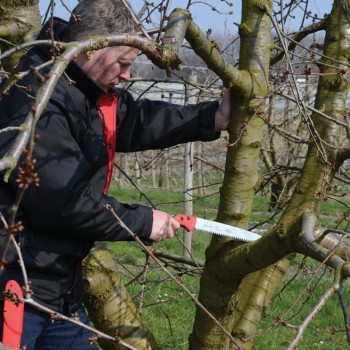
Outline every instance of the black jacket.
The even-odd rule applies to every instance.
[[[126,225],[142,239],[149,238],[152,225],[152,210],[146,206],[121,204],[116,199],[103,194],[107,168],[107,154],[104,143],[103,127],[97,113],[96,102],[102,91],[73,61],[65,72],[76,83],[71,85],[65,77],[60,78],[47,107],[37,123],[36,132],[39,138],[35,146],[33,158],[37,161],[36,170],[40,179],[40,187],[30,186],[24,196],[17,219],[22,220],[25,228],[18,238],[33,292],[33,298],[56,311],[61,311],[68,306],[71,312],[81,303],[82,295],[81,262],[95,241],[107,241],[130,240],[129,234],[121,228],[104,206],[109,203]],[[118,90],[117,135],[116,151],[125,152],[164,148],[178,144],[197,140],[208,141],[216,138],[214,127],[217,102],[208,102],[197,105],[181,106],[158,101],[144,100],[135,101],[129,92]],[[15,87],[11,89],[10,94],[0,102],[0,128],[21,124],[31,108],[36,91],[36,81],[30,73],[18,85],[31,87],[31,92]],[[0,212],[8,219],[10,206],[14,203],[18,190],[17,178],[18,172],[14,170],[7,185],[0,179]],[[22,72],[49,59],[48,47],[29,50]],[[2,285],[10,277],[22,281],[15,255],[11,248],[7,257],[8,264],[1,278]],[[18,132],[0,133],[0,157],[4,155]],[[55,33],[59,38],[66,25],[64,21],[55,19]],[[39,38],[45,37],[45,26]],[[49,73],[47,68],[41,74]]]

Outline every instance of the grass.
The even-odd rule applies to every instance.
[[[136,276],[140,282],[144,277],[145,255],[135,244],[122,242],[108,244],[120,263],[121,270],[124,275],[128,290],[136,305],[142,304],[142,313],[145,324],[152,331],[163,350],[188,349],[188,338],[192,330],[195,314],[195,305],[191,299],[184,291],[153,263],[146,275],[145,291],[140,284],[134,281]],[[318,262],[298,256],[292,264],[290,269],[281,286],[285,283],[286,287],[281,294],[274,297],[266,314],[260,324],[259,331],[263,333],[255,339],[256,350],[274,350],[285,349],[295,333],[293,329],[275,323],[276,317],[281,317],[292,325],[299,325],[319,299],[332,284],[332,273],[322,268],[322,278],[316,277],[310,288],[303,296],[288,315],[284,314],[309,282],[319,264]],[[331,299],[311,323],[304,334],[303,338],[298,347],[299,350],[327,349],[340,350],[348,347],[345,336],[343,317],[336,294]],[[147,190],[147,194],[154,203],[168,203],[157,206],[158,209],[167,211],[173,214],[183,212],[181,200],[184,194],[175,192],[155,190]],[[201,216],[205,215],[210,219],[215,219],[218,202],[218,195],[213,195],[194,202],[194,213]],[[257,197],[254,202],[251,224],[264,220],[270,216],[268,209],[268,197]],[[205,260],[205,250],[209,243],[211,235],[207,234],[196,233],[194,237],[194,255],[197,260]],[[110,192],[122,202],[139,202],[145,204],[145,200],[133,189],[122,190],[115,188]],[[329,201],[324,204],[321,214],[330,223],[329,218],[340,214],[345,209],[339,202]],[[173,254],[182,255],[182,246],[176,238],[153,246],[153,248],[162,250]],[[177,275],[178,279],[197,297],[199,289],[199,276]],[[350,286],[347,280],[344,284],[344,294],[349,300]],[[175,275],[178,271],[168,266]],[[272,324],[276,325],[270,329]]]
[[[144,276],[139,274],[143,271],[145,263],[145,256],[136,245],[124,242],[122,243],[111,243],[109,246],[118,258],[127,288],[135,303],[138,307],[142,302],[142,316],[147,328],[153,332],[162,349],[188,349],[188,337],[191,331],[194,320],[195,312],[195,305],[191,299],[182,289],[179,285],[169,279],[167,275],[154,263],[147,273],[147,281],[145,284],[145,290],[143,295],[141,284],[136,282],[130,283],[136,276],[140,275],[140,281]],[[199,291],[199,276],[195,277],[185,276],[177,276],[181,281],[193,294],[197,296]],[[169,241],[157,244],[156,248],[176,254],[182,253],[180,246],[177,242],[169,243]],[[172,270],[172,273],[176,275],[176,271]],[[198,246],[194,248],[198,251]]]
[[[344,330],[344,319],[339,304],[337,295],[336,293],[316,316],[306,330],[298,348],[299,350],[306,349],[324,349],[341,350],[348,347]],[[275,323],[276,317],[282,317],[292,304],[302,292],[310,279],[304,276],[300,276],[292,282],[281,296],[276,296],[272,302],[267,315],[261,322],[259,331],[262,332]],[[282,318],[289,323],[298,327],[321,297],[331,285],[332,281],[330,274],[323,278],[310,290],[306,291],[290,313]],[[274,350],[284,349],[296,333],[294,329],[285,327],[281,324],[277,324],[273,329],[268,332],[257,337],[255,342],[257,350],[267,349]],[[345,296],[349,299],[350,285],[348,281],[343,284],[343,291]]]

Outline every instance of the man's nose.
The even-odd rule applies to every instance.
[[[119,78],[126,81],[130,80],[131,77],[131,73],[130,68],[126,68],[128,69],[124,69],[119,75]]]

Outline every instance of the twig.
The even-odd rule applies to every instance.
[[[13,48],[6,51],[0,55],[0,60],[2,60],[10,56],[16,52],[21,50],[37,46],[49,45],[53,44],[51,40],[35,40],[37,41],[28,42],[18,45],[17,45]],[[60,43],[55,41],[54,44],[57,45],[59,44],[62,48],[66,48],[68,44],[66,43]]]
[[[196,262],[191,259],[186,257],[168,253],[162,252],[164,251],[158,251],[158,250],[153,252],[155,256],[160,257],[158,258],[163,258],[174,261],[175,262],[196,267],[204,267],[204,261],[198,261]]]
[[[142,191],[139,187],[133,180],[124,170],[118,163],[114,162],[114,166],[123,174],[134,187],[140,194],[142,198],[142,196],[143,196],[151,206],[154,210],[156,207],[156,206],[153,202],[147,195],[146,193]]]
[[[102,332],[92,327],[82,323],[78,320],[74,318],[70,317],[57,313],[50,309],[38,303],[31,298],[20,298],[21,301],[41,311],[51,315],[53,320],[60,319],[76,325],[89,331],[95,334],[100,338],[108,340],[121,345],[126,349],[133,350],[138,350],[125,342],[119,338],[113,337]]]
[[[8,127],[0,130],[0,134],[3,133],[11,131],[21,131],[21,128],[19,127]]]
[[[327,18],[325,18],[319,22],[315,24],[313,24],[305,28],[301,31],[296,34],[293,39],[286,35],[282,29],[282,35],[290,41],[289,45],[288,46],[288,50],[291,51],[298,45],[309,51],[312,51],[300,45],[300,41],[301,41],[308,35],[312,33],[314,33],[324,29],[325,27],[326,22]],[[283,57],[285,53],[283,50],[271,59],[270,64],[272,65],[276,63],[283,58]]]
[[[345,327],[347,340],[348,344],[350,344],[350,319],[348,309],[347,307],[345,298],[343,292],[342,287],[340,284],[338,291],[338,295],[340,303],[344,318]]]
[[[321,138],[312,120],[308,114],[305,102],[299,89],[294,74],[291,75],[296,93],[296,98],[299,103],[298,104],[300,111],[304,118],[307,126],[316,146],[325,162],[329,163],[325,150],[321,141]],[[287,64],[290,72],[294,71],[288,55],[288,51],[286,45],[284,41],[279,27],[275,19],[270,12],[269,8],[265,3],[264,8],[272,23],[276,31],[284,51],[286,55],[287,60]]]
[[[340,120],[333,118],[326,114],[308,105],[304,105],[306,106],[304,107],[312,112],[317,114],[332,122],[333,122],[338,125],[345,126],[347,126],[348,125],[344,122]],[[281,92],[277,91],[276,94],[277,95],[281,96],[293,102],[298,103],[294,98]]]
[[[4,217],[0,214],[1,216],[2,221],[5,223],[4,227],[6,232],[6,236],[2,246],[0,250],[0,270],[2,270],[3,266],[2,266],[4,261],[5,261],[7,250],[8,252],[9,245],[11,240],[14,233],[15,225],[15,221],[18,209],[21,202],[24,194],[27,188],[27,185],[24,185],[19,191],[16,198],[15,203],[11,206],[10,211],[10,216],[9,221],[7,224]]]
[[[125,7],[126,7],[135,23],[139,26],[139,28],[143,34],[147,39],[151,40],[151,38],[147,32],[142,24],[142,23],[137,15],[134,11],[132,7],[129,5],[128,1],[124,0],[122,0],[123,3]]]
[[[139,307],[139,311],[140,315],[142,313],[143,301],[144,299],[145,285],[147,281],[147,273],[150,267],[150,258],[148,254],[146,257],[146,263],[144,267],[142,284],[141,285],[140,300]]]

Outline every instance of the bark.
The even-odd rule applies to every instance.
[[[110,253],[104,249],[97,249],[92,251],[84,261],[84,304],[89,312],[89,316],[94,325],[101,331],[116,337],[119,333],[123,341],[138,349],[159,349],[152,333],[148,331],[142,321],[141,316],[137,310],[124,285],[123,280],[118,271],[118,266]],[[122,349],[122,347],[104,340],[100,340],[99,343],[103,349]]]
[[[1,52],[5,51],[10,48],[12,48],[12,44],[19,44],[33,40],[41,28],[41,18],[38,5],[40,0],[3,0],[0,5],[0,37],[7,40],[9,43],[0,42],[0,48]],[[19,52],[2,62],[1,63],[5,70],[10,72],[18,62],[20,57],[25,53],[23,52]]]

